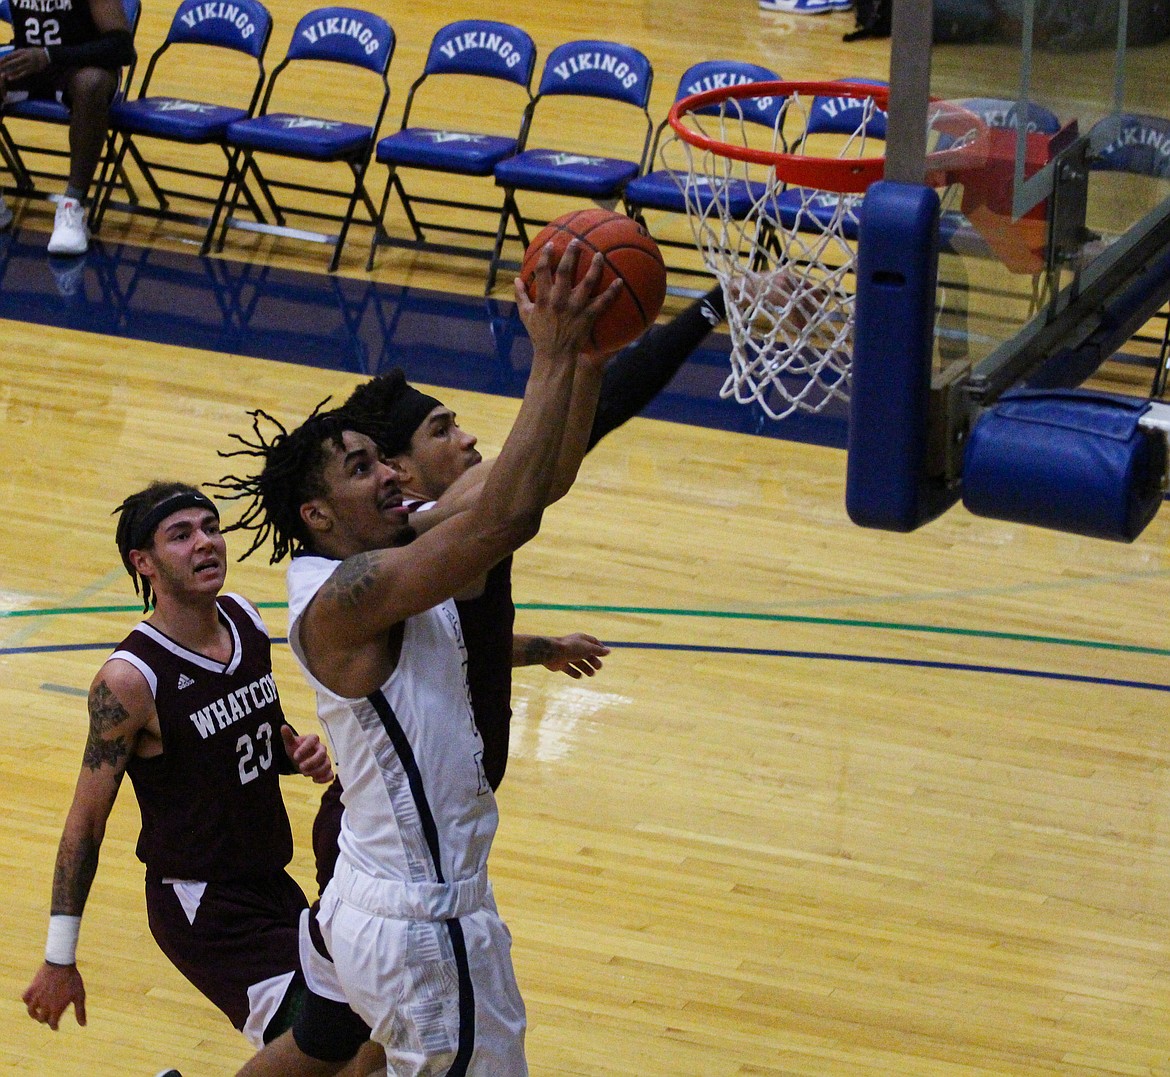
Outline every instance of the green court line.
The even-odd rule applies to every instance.
[[[757,613],[717,610],[528,602],[515,604],[518,610],[599,613],[685,617],[858,628],[943,635],[1042,644],[1157,656],[1170,656],[1170,649],[1146,646],[1022,633],[949,627],[936,625],[821,617],[802,615]],[[9,611],[0,611],[0,618],[41,617],[65,615],[119,612],[142,612],[139,605],[120,605],[116,606],[72,607]],[[255,602],[256,607],[268,609],[286,609],[287,602]]]

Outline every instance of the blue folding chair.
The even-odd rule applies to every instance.
[[[1115,117],[1108,117],[1096,123],[1090,131],[1090,142],[1094,146],[1105,137],[1109,140],[1095,152],[1089,162],[1092,170],[1122,172],[1170,180],[1170,118],[1148,114],[1123,113]]]
[[[1119,172],[1151,178],[1159,189],[1154,196],[1165,199],[1166,195],[1165,180],[1170,180],[1170,119],[1150,114],[1123,113],[1099,120],[1090,130],[1090,143],[1094,150],[1089,167],[1095,171]],[[1165,394],[1170,373],[1170,313],[1163,307],[1157,315],[1164,323],[1150,394],[1152,398],[1159,399]]]
[[[488,213],[498,220],[502,205],[406,192],[401,176],[402,168],[471,177],[491,177],[497,164],[523,149],[532,95],[530,87],[536,59],[536,47],[528,32],[511,24],[475,19],[452,22],[434,34],[424,69],[409,90],[399,130],[377,142],[375,160],[389,169],[378,217],[383,224],[392,189],[398,195],[414,237],[414,245],[427,244],[426,230],[466,236],[494,238],[494,230],[461,226],[450,219],[421,221],[414,207],[419,206]],[[419,89],[432,80],[442,83],[444,105],[448,116],[459,94],[488,92],[492,83],[505,85],[517,107],[515,112],[501,109],[498,126],[509,128],[504,134],[457,128],[410,125]],[[397,242],[382,230],[375,229],[366,269],[372,269],[378,244]],[[431,243],[438,249],[450,249],[462,253],[488,253],[471,248]],[[436,98],[434,81],[425,97],[432,102]],[[479,84],[472,89],[469,82],[472,78]]]
[[[67,180],[70,151],[66,148],[19,142],[8,128],[8,121],[13,120],[67,127],[72,116],[69,106],[54,99],[31,99],[0,106],[0,154],[15,183],[15,193],[22,197],[49,198],[55,196],[37,186],[36,179],[50,179],[59,184]],[[132,37],[136,35],[141,13],[141,0],[123,0],[123,6]],[[112,108],[129,93],[135,69],[133,62],[123,70]],[[45,168],[31,168],[24,158],[32,155],[65,162],[64,170],[55,171]],[[114,139],[111,129],[98,167],[103,176],[114,156]],[[94,228],[95,214],[103,179],[98,177],[90,210],[90,224]],[[131,199],[136,196],[124,171],[119,169],[115,174]],[[8,0],[0,0],[0,21],[12,23]]]
[[[231,152],[229,173],[212,216],[212,228],[223,213],[217,248],[222,251],[228,227],[232,224],[249,172],[253,175],[276,218],[275,226],[240,222],[240,227],[333,243],[330,271],[335,271],[358,203],[362,204],[374,229],[380,227],[378,214],[363,183],[390,94],[387,74],[396,44],[394,30],[381,16],[353,7],[324,7],[310,12],[297,23],[287,54],[271,74],[257,115],[229,123],[225,140]],[[371,71],[382,89],[369,113],[371,122],[361,123],[345,117],[272,110],[279,88],[279,103],[320,100],[321,92],[313,95],[314,75],[320,62]],[[276,179],[254,164],[257,153],[315,164],[345,164],[353,180],[349,187],[310,185],[291,179]],[[290,230],[284,222],[289,213],[339,224],[335,237]],[[304,201],[291,205],[276,196],[285,192],[347,200],[344,212],[326,211]],[[342,100],[362,100],[359,87],[354,85]]]
[[[516,191],[538,192],[580,200],[587,199],[611,208],[621,199],[626,185],[645,170],[654,126],[647,109],[654,72],[648,57],[633,47],[609,41],[579,40],[559,45],[546,59],[538,91],[527,111],[526,123],[535,124],[536,113],[541,112],[543,130],[550,130],[545,120],[553,118],[559,110],[547,106],[550,101],[573,99],[601,108],[600,101],[615,101],[623,114],[630,106],[641,113],[644,129],[640,150],[634,150],[629,125],[616,119],[609,128],[616,140],[613,148],[624,147],[626,157],[600,155],[573,143],[559,142],[558,147],[527,148],[494,166],[495,183],[505,191],[485,291],[490,294],[501,263],[501,256],[510,220],[522,245],[528,246],[527,224],[546,223],[523,216],[516,201]],[[566,125],[562,122],[557,130],[563,140]]]
[[[945,208],[939,216],[939,231],[940,249],[946,253],[981,255],[987,257],[993,257],[982,237],[962,212],[956,209]],[[955,101],[957,105],[976,116],[990,128],[1018,130],[1021,125],[1021,110],[1018,102],[1011,99],[981,97]],[[1057,115],[1046,107],[1030,101],[1023,111],[1026,132],[1050,135],[1060,131],[1062,125]],[[948,141],[947,136],[941,136],[938,148],[945,148]]]
[[[732,219],[743,220],[766,191],[766,185],[733,176],[715,187],[709,186],[706,176],[664,166],[639,176],[625,185],[624,198],[627,213],[647,226],[661,247],[694,250],[695,242],[670,238],[650,228],[645,216],[647,210],[688,216],[688,195],[705,205],[725,203],[727,213]],[[676,101],[700,92],[721,87],[757,82],[780,81],[780,74],[756,64],[731,59],[698,62],[683,73],[675,97]],[[767,129],[776,129],[781,120],[783,101],[779,98],[760,97],[727,104],[729,114]],[[663,137],[670,125],[665,119],[656,130],[649,157],[651,164],[658,158]],[[703,275],[706,271],[673,264],[670,269],[682,274]],[[699,115],[719,115],[723,106],[717,104],[696,110]]]
[[[852,140],[854,151],[872,156],[878,155],[863,148],[872,141],[885,142],[888,115],[869,98],[846,96],[822,95],[814,98],[809,109],[803,130],[797,133],[793,141],[793,153],[808,150],[819,136],[833,136]],[[844,202],[844,215],[841,231],[846,240],[855,241],[858,233],[857,211],[863,195],[822,191],[812,195],[798,188],[788,188],[777,197],[772,210],[783,229],[822,233]],[[861,78],[843,78],[838,81],[865,85],[886,86],[883,81]]]
[[[203,0],[183,0],[175,13],[164,42],[152,54],[136,98],[119,101],[112,110],[112,128],[120,144],[112,167],[122,170],[127,154],[136,162],[157,202],[157,208],[134,203],[118,207],[160,216],[183,216],[169,211],[172,197],[215,206],[231,159],[224,140],[229,123],[253,115],[262,87],[265,74],[263,60],[272,30],[272,16],[260,0],[233,0],[232,5],[209,5]],[[193,62],[207,49],[215,50],[215,56],[204,56],[205,66],[222,68],[232,60],[224,52],[241,55],[244,69],[243,86],[250,86],[250,96],[231,103],[208,101],[200,92],[204,84],[184,86],[184,96],[150,93],[156,74],[170,86],[175,84],[176,76],[189,80]],[[177,165],[154,158],[146,160],[142,143],[157,142],[217,146],[224,158],[224,167],[217,171]],[[183,176],[213,183],[215,194],[203,193],[190,186],[182,190],[162,187],[158,174]],[[106,185],[96,218],[99,225],[112,200],[113,185]],[[207,223],[201,253],[206,254],[213,238],[213,224]],[[249,190],[244,193],[258,219],[263,219]]]

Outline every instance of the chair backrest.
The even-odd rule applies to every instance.
[[[646,110],[651,91],[653,70],[649,59],[636,48],[618,43],[598,40],[577,40],[560,45],[547,57],[538,91],[539,96],[563,94],[606,98],[625,102]]]
[[[958,105],[980,117],[990,127],[1017,130],[1020,125],[1020,111],[1018,102],[1011,99],[989,98],[973,98],[957,101]],[[1025,108],[1026,122],[1025,131],[1052,134],[1060,130],[1062,125],[1056,114],[1046,107],[1030,101]]]
[[[507,80],[526,88],[530,85],[535,66],[536,46],[530,35],[520,27],[496,21],[470,19],[453,22],[443,27],[434,34],[423,72],[424,76],[447,74],[463,74]]]
[[[123,7],[130,29],[132,35],[136,33],[141,14],[141,0],[123,0]]]
[[[316,9],[303,16],[297,24],[284,62],[295,60],[315,60],[351,64],[385,75],[395,48],[395,34],[389,23],[378,15],[360,9],[333,6]]]
[[[245,53],[257,59],[263,56],[271,33],[272,17],[267,8],[256,0],[233,0],[229,3],[208,3],[204,0],[183,0],[173,18],[165,43],[201,44],[221,47]]]
[[[1146,114],[1124,113],[1117,117],[1108,117],[1098,122],[1089,134],[1092,142],[1092,135],[1100,130],[1108,131],[1111,139],[1092,159],[1091,166],[1095,170],[1117,171],[1162,178],[1170,178],[1170,119]]]
[[[827,95],[815,97],[808,114],[804,135],[826,134],[853,135],[860,127],[868,99],[857,97]],[[886,139],[887,113],[883,110],[875,108],[865,125],[865,136],[876,139]],[[857,84],[881,86],[888,85],[877,79],[844,77],[838,80]]]
[[[754,82],[781,81],[781,76],[772,70],[753,63],[731,60],[712,60],[695,63],[683,73],[678,86],[676,100],[702,92],[724,87]],[[775,126],[783,105],[783,100],[776,97],[760,97],[743,100],[743,119],[771,127]],[[718,115],[722,106],[718,104],[695,110],[697,114]]]

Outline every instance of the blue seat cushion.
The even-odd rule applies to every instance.
[[[71,115],[71,111],[69,106],[57,100],[55,96],[48,97],[31,97],[4,106],[4,115],[18,118],[60,124],[69,124]],[[116,107],[124,98],[123,90],[119,89],[114,96],[112,107]]]
[[[639,168],[635,162],[548,149],[532,149],[502,161],[494,169],[497,186],[552,193],[569,194],[601,199],[618,196],[626,184],[637,175]]]
[[[376,160],[382,164],[411,166],[476,176],[491,175],[495,165],[515,152],[518,140],[503,136],[417,127],[404,129],[379,141],[376,151]]]
[[[360,154],[369,143],[373,133],[369,126],[286,113],[271,113],[266,115],[236,121],[229,125],[227,132],[228,141],[237,146],[284,155],[319,160],[331,160],[349,158]]]
[[[987,258],[996,257],[983,237],[965,215],[958,210],[946,210],[939,215],[939,245],[942,252],[956,255]]]
[[[183,99],[166,97],[151,97],[119,103],[111,110],[112,122],[118,129],[135,134],[152,135],[172,140],[194,143],[217,141],[222,138],[229,124],[246,116],[246,111],[242,109]]]
[[[729,214],[736,219],[742,219],[749,214],[754,204],[764,195],[766,188],[763,183],[751,183],[736,178],[715,188],[702,176],[690,177],[687,173],[659,170],[633,180],[625,187],[625,197],[632,205],[681,213],[687,212],[687,202],[679,183],[688,184],[693,198],[708,206],[718,194],[719,199],[726,202]]]
[[[4,106],[4,116],[16,117],[24,119],[63,124],[69,123],[71,112],[68,106],[50,98],[28,98],[22,101]]]
[[[778,196],[773,204],[774,212],[769,215],[777,219],[784,230],[795,229],[806,232],[819,232],[831,222],[840,199],[847,199],[847,207],[842,225],[842,232],[847,239],[856,240],[858,233],[858,211],[863,195],[845,195],[827,191],[815,192],[808,205],[802,209],[802,203],[807,192],[799,188],[789,188]]]

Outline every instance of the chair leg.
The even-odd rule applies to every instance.
[[[31,193],[36,189],[27,168],[24,164],[15,142],[0,119],[0,154],[4,158],[6,166],[13,176],[17,189],[22,193]]]
[[[490,295],[494,287],[499,268],[509,217],[515,222],[522,242],[527,247],[526,231],[514,197],[514,190],[506,187],[494,246],[489,265],[487,281],[485,287],[485,295]]]
[[[333,255],[328,268],[329,273],[335,272],[339,264],[342,250],[359,198],[363,201],[367,208],[372,221],[376,212],[364,187],[364,169],[362,164],[349,161],[354,177],[354,187],[334,245]]]
[[[152,170],[138,149],[132,138],[127,134],[128,150],[129,154],[142,174],[146,182],[158,204],[161,211],[165,211],[169,205],[169,200],[154,176]],[[125,178],[124,163],[120,174]],[[126,185],[129,190],[129,184],[127,180]]]
[[[385,187],[378,214],[378,220],[371,240],[366,267],[367,273],[373,270],[377,247],[383,236],[387,236],[383,223],[391,191],[395,169],[392,166],[389,170]]]
[[[216,200],[200,251],[201,256],[207,255],[211,248],[221,216],[225,209],[229,192],[236,181],[237,168],[241,150],[228,151],[225,146],[225,152],[228,158],[227,168],[219,194]],[[219,236],[218,250],[222,250],[223,242],[223,237]],[[224,221],[225,232],[230,215]]]
[[[402,183],[395,169],[391,167],[391,179],[413,232],[416,242],[421,243],[425,242],[425,236]]]
[[[251,171],[260,190],[272,214],[274,224],[282,228],[285,224],[285,216],[272,191],[271,186],[262,174],[253,153],[249,152],[246,157],[244,167],[240,177],[241,181],[246,187],[247,173]],[[248,200],[254,204],[254,197],[249,193]],[[264,219],[257,206],[258,219]]]
[[[121,145],[117,147],[115,135],[111,132],[109,149],[97,182],[97,187],[90,214],[90,227],[92,232],[97,233],[100,229],[107,207],[109,203],[122,160],[126,151],[125,147],[127,136],[123,135]]]

